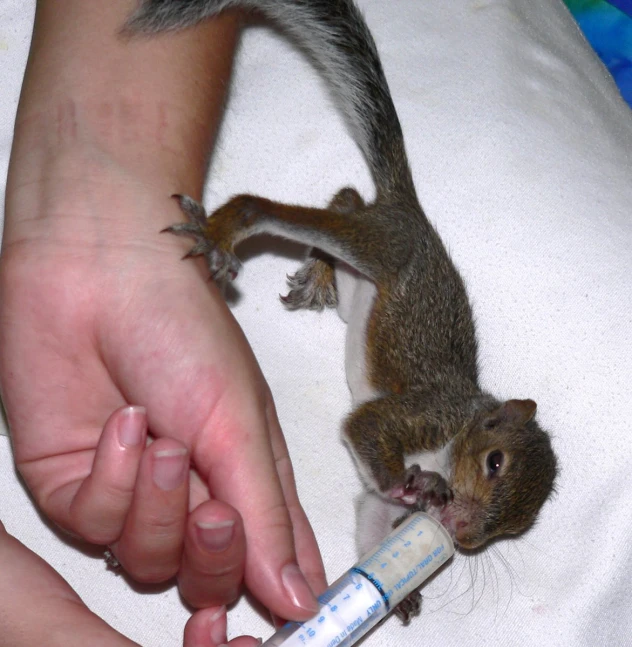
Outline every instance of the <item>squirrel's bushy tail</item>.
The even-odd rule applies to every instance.
[[[414,190],[405,152],[402,131],[373,38],[359,10],[352,0],[144,0],[125,26],[125,31],[153,33],[190,26],[231,7],[239,7],[258,10],[276,22],[307,50],[323,73],[346,115],[355,137],[369,164],[380,199],[388,199]]]

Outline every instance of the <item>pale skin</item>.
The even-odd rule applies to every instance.
[[[31,647],[35,645],[45,645],[49,647],[84,647],[89,644],[101,647],[138,647],[138,643],[132,641],[120,634],[91,612],[63,578],[45,562],[8,533],[0,522],[0,624],[2,631],[0,638],[0,647]],[[226,644],[232,647],[253,647],[258,643],[254,637],[240,637],[227,642],[227,621],[225,607],[211,607],[195,612],[184,627],[183,647],[219,647]]]
[[[126,571],[139,581],[158,582],[176,576],[183,596],[194,607],[216,607],[236,600],[242,583],[276,616],[304,620],[316,609],[315,596],[326,584],[315,538],[297,496],[291,464],[268,386],[242,332],[201,263],[179,261],[188,248],[187,241],[158,232],[182,218],[172,192],[201,197],[207,160],[220,116],[238,30],[236,15],[227,15],[182,33],[125,41],[117,33],[133,6],[132,0],[39,0],[32,48],[19,107],[6,194],[5,225],[0,270],[0,385],[12,434],[16,464],[42,511],[62,528],[86,540],[111,547]]]

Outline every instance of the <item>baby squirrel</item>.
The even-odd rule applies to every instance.
[[[343,108],[359,146],[367,159],[377,189],[375,202],[367,205],[353,188],[342,189],[325,209],[285,205],[250,195],[239,195],[207,217],[204,208],[187,196],[176,196],[189,222],[168,228],[175,234],[193,237],[197,241],[187,256],[204,255],[215,281],[233,280],[240,265],[232,249],[249,236],[265,233],[286,237],[314,248],[304,266],[290,279],[290,292],[283,300],[289,308],[335,307],[348,325],[346,341],[346,371],[354,406],[344,425],[344,433],[367,491],[358,505],[358,546],[362,552],[384,537],[398,518],[415,509],[428,509],[450,530],[457,544],[466,549],[477,548],[496,536],[519,534],[530,526],[552,491],[557,469],[549,435],[535,422],[536,403],[529,399],[500,401],[481,389],[478,382],[477,347],[472,313],[463,282],[440,239],[419,204],[406,155],[402,131],[373,38],[353,0],[145,0],[127,24],[126,31],[151,33],[187,27],[232,6],[259,10],[278,23],[312,55]],[[413,600],[402,615],[417,611]]]

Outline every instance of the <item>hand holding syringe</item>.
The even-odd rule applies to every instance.
[[[373,627],[419,586],[454,554],[454,546],[450,536],[443,526],[429,515],[419,512],[410,516],[376,547],[365,555],[318,598],[322,608],[313,618],[303,623],[288,623],[261,647],[349,647]]]

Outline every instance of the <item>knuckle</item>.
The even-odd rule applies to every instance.
[[[241,588],[239,584],[225,586],[217,590],[207,590],[208,586],[201,590],[188,590],[183,586],[180,587],[180,592],[182,596],[190,606],[198,609],[219,606],[224,606],[229,605],[236,601],[240,596]]]
[[[161,543],[170,541],[174,537],[179,537],[182,535],[184,526],[183,511],[176,511],[160,510],[150,515],[145,518],[140,520],[140,525],[143,529],[143,532],[152,537],[153,543]]]
[[[234,561],[224,561],[210,562],[202,560],[193,564],[198,575],[207,578],[220,579],[231,582],[238,582],[241,580],[243,568],[241,562],[235,559]]]
[[[132,502],[133,493],[131,490],[120,487],[115,484],[106,484],[99,486],[98,493],[98,500],[94,500],[94,507],[98,507],[100,514],[113,519],[124,519],[128,512]]]
[[[143,584],[157,584],[173,578],[177,574],[180,564],[180,551],[171,551],[157,550],[155,546],[144,546],[140,545],[128,546],[123,539],[119,544],[117,552],[117,557],[124,570],[136,581]]]
[[[75,532],[84,540],[89,543],[102,546],[116,541],[118,537],[118,533],[108,528],[101,528],[85,525],[87,524],[81,524],[75,528]]]
[[[124,524],[125,516],[115,516],[107,514],[103,511],[93,509],[89,511],[88,510],[74,510],[73,519],[71,530],[87,542],[98,545],[105,545],[113,542],[117,540]]]
[[[285,502],[280,502],[270,506],[265,512],[263,518],[265,522],[262,526],[263,530],[268,532],[272,531],[291,534],[293,526],[291,520],[288,508]]]
[[[163,563],[157,564],[131,564],[121,561],[124,569],[134,580],[142,584],[158,584],[166,581],[174,577],[177,572],[177,565],[167,565]]]

